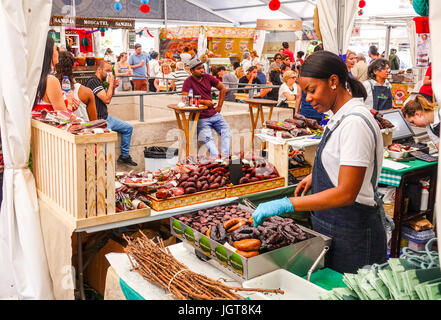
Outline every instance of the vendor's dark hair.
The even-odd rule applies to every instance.
[[[282,44],[283,48],[288,49],[289,47],[289,46],[288,42],[283,42]]]
[[[332,75],[336,75],[339,79],[341,85],[346,88],[349,88],[353,97],[363,97],[365,100],[367,96],[366,90],[362,83],[357,80],[350,77],[348,73],[347,66],[339,56],[331,52],[322,50],[311,54],[304,62],[301,68],[300,77],[308,77],[327,81]]]
[[[75,63],[75,59],[71,53],[67,51],[62,51],[59,55],[59,61],[57,65],[55,66],[56,72],[56,76],[60,82],[62,81],[64,76],[68,76],[69,80],[71,84],[71,89],[73,89],[74,81],[73,74],[73,70],[72,70]]]
[[[37,104],[38,100],[43,98],[45,94],[46,90],[47,82],[47,78],[49,74],[51,71],[51,65],[53,54],[54,40],[50,34],[51,33],[48,33],[47,38],[44,55],[41,75],[40,78],[37,90],[37,94],[34,101],[34,106]]]
[[[298,57],[301,58],[304,56],[304,52],[302,51],[298,51],[297,54]]]
[[[159,54],[158,53],[154,51],[154,52],[151,53],[151,57],[152,59],[156,59],[157,58]]]
[[[369,65],[368,70],[368,77],[375,80],[376,78],[375,71],[379,71],[385,69],[387,65],[388,66],[390,67],[390,61],[382,58],[377,58]]]

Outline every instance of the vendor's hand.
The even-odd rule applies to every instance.
[[[114,86],[115,88],[118,87],[120,82],[119,83],[119,79],[115,79],[114,82]]]
[[[281,215],[287,213],[294,212],[294,208],[290,200],[286,196],[284,198],[263,203],[259,204],[255,211],[254,211],[252,215],[254,222],[254,226],[257,227],[262,223],[268,218],[272,216],[276,216]]]
[[[218,106],[214,108],[216,112],[220,113],[222,108],[222,106],[219,106],[218,104]]]
[[[72,101],[72,111],[75,111],[79,108],[80,102],[81,101],[75,98],[73,98]]]
[[[296,197],[300,196],[304,196],[309,190],[312,184],[312,174],[310,174],[304,178],[297,186],[294,194]]]
[[[139,64],[139,68],[140,67],[144,66],[145,62],[143,59]]]

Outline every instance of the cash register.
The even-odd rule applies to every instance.
[[[409,153],[414,157],[426,161],[436,161],[435,157],[429,155],[430,147],[425,143],[416,143],[414,138],[415,134],[411,127],[402,114],[401,110],[397,109],[393,109],[391,110],[387,110],[382,112],[383,118],[391,122],[397,129],[392,132],[392,142],[397,143],[403,145],[407,145],[414,148],[419,151]]]

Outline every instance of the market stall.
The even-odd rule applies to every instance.
[[[212,27],[208,27],[205,32],[208,42],[208,49],[214,53],[214,57],[219,58],[225,58],[236,57],[241,61],[243,52],[247,51],[251,52],[253,49],[255,33],[255,29],[253,28]]]
[[[53,15],[50,21],[50,27],[58,29],[52,31],[52,36],[57,44],[64,47],[73,54],[76,60],[76,64],[74,72],[74,76],[80,83],[84,84],[87,79],[95,73],[98,63],[105,59],[100,53],[101,46],[100,45],[101,39],[106,33],[118,29],[124,30],[121,42],[126,42],[123,46],[128,47],[128,43],[129,39],[126,33],[135,30],[135,20],[131,19],[120,19],[100,18],[84,17],[76,16],[75,18]],[[65,39],[65,43],[61,43],[61,39]]]
[[[184,48],[188,47],[190,56],[195,56],[198,52],[198,42],[201,26],[180,26],[182,27],[162,28],[160,32],[160,56],[169,59],[175,59],[177,55],[183,53]]]

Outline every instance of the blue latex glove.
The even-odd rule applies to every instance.
[[[287,213],[294,212],[294,208],[291,202],[288,197],[284,197],[284,198],[266,202],[259,204],[255,211],[252,214],[254,222],[255,228],[265,221],[268,217],[281,215]]]

